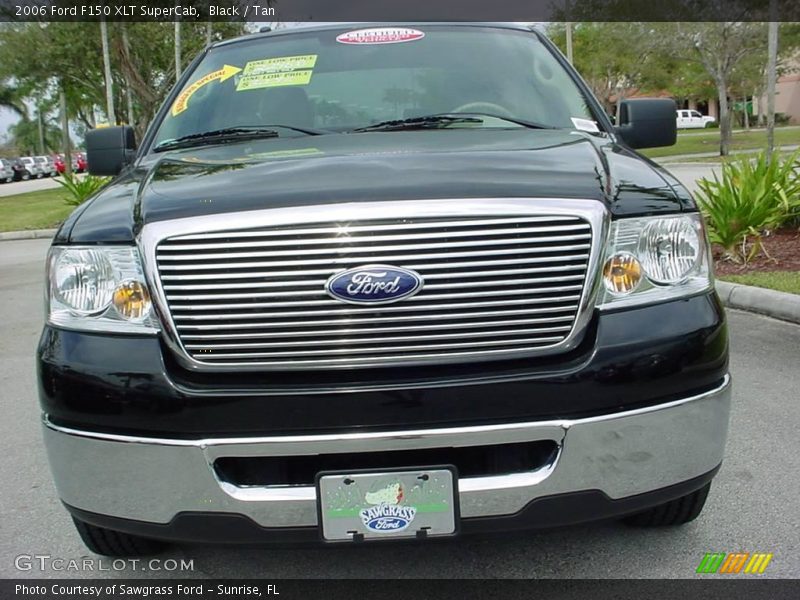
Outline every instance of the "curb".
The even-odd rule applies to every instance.
[[[782,320],[800,324],[800,295],[721,281],[716,281],[715,287],[724,306],[756,313]]]
[[[41,229],[39,230],[30,230],[6,232],[0,232],[0,241],[22,240],[29,239],[49,239],[53,238],[58,230],[56,229]]]

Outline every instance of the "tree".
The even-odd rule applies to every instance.
[[[116,120],[113,92],[113,83],[111,71],[111,64],[109,48],[108,29],[105,19],[100,19],[100,30],[102,49],[104,72],[105,89],[106,93],[106,110],[110,125],[116,125]]]
[[[20,90],[13,86],[5,83],[0,82],[0,107],[7,108],[14,112],[19,116],[24,118],[27,117],[27,108],[21,95]]]
[[[27,155],[34,155],[40,153],[40,129],[37,120],[23,118],[15,124],[9,127],[10,136],[19,153]],[[42,115],[43,119],[42,126],[42,140],[44,145],[43,152],[48,153],[55,152],[60,148],[61,138],[61,131],[57,123],[48,115]]]
[[[666,82],[660,78],[663,72],[662,57],[657,51],[651,24],[638,22],[581,22],[573,24],[573,63],[609,113],[616,112],[626,95],[643,89],[660,90]],[[549,35],[563,52],[566,48],[566,27],[560,23],[550,27]],[[636,48],[636,53],[631,52],[631,48]]]
[[[736,69],[747,55],[763,47],[763,24],[748,22],[695,22],[665,24],[668,33],[672,30],[673,35],[665,35],[661,39],[668,40],[674,56],[699,62],[715,83],[719,105],[720,141],[720,156],[728,156],[732,133],[732,122],[729,100],[731,83]]]
[[[27,112],[25,101],[45,99],[54,106],[63,87],[68,112],[73,118],[73,123],[81,129],[92,129],[95,125],[95,109],[102,106],[110,113],[107,89],[98,83],[109,79],[112,107],[126,107],[127,119],[140,137],[175,81],[174,25],[168,22],[110,22],[106,24],[110,77],[106,77],[103,48],[103,37],[96,22],[5,23],[0,29],[0,105],[14,104],[21,116]],[[205,47],[209,28],[205,23],[183,22],[181,26],[181,50],[184,57],[193,56]],[[244,23],[216,23],[211,31],[213,40],[220,40],[243,33]],[[36,48],[35,54],[19,51],[20,48]],[[108,114],[109,123],[116,120],[116,115]]]

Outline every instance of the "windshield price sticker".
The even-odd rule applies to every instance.
[[[243,76],[258,75],[269,73],[291,71],[303,69],[313,69],[316,63],[317,55],[303,55],[297,56],[280,57],[248,62],[244,67]]]
[[[296,85],[305,85],[309,84],[318,55],[300,55],[298,56],[279,57],[248,62],[245,66],[236,88],[237,91],[243,91],[273,87]]]
[[[343,44],[358,45],[360,44],[367,45],[391,44],[415,41],[421,39],[425,36],[424,32],[415,29],[395,27],[386,27],[384,28],[378,28],[364,29],[352,31],[337,36],[336,41]]]

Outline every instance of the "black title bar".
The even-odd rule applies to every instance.
[[[324,22],[520,21],[524,22],[587,21],[800,21],[800,0],[464,0],[160,0],[150,1],[118,0],[0,0],[0,21],[177,21]]]

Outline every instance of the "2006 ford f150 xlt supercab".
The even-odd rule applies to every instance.
[[[130,127],[99,128],[86,136],[90,172],[116,178],[69,217],[54,239],[47,265],[47,318],[37,355],[45,443],[59,494],[89,549],[108,556],[152,552],[165,540],[211,542],[292,542],[356,543],[554,526],[616,517],[638,525],[676,525],[697,517],[723,457],[730,401],[725,318],[715,290],[704,226],[692,197],[674,177],[632,150],[675,142],[675,104],[665,99],[625,100],[616,128],[571,66],[546,38],[533,29],[507,24],[322,25],[263,33],[213,44],[188,67],[137,147]]]

